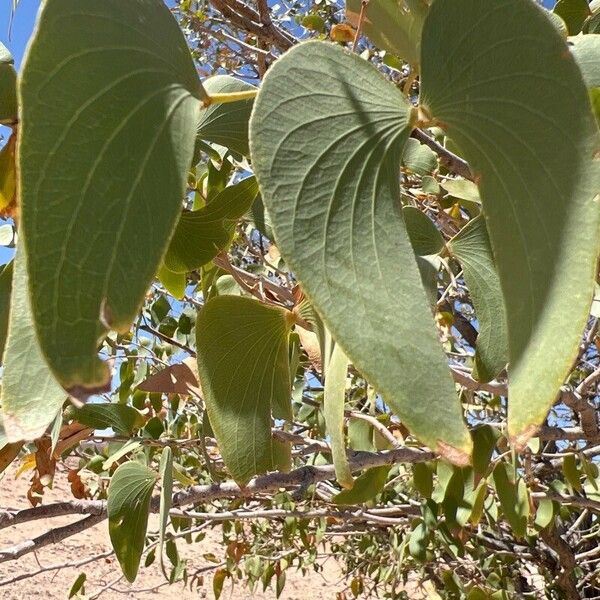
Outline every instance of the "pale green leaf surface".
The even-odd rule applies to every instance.
[[[288,338],[291,323],[288,312],[280,308],[266,306],[253,299],[236,296],[217,296],[208,301],[199,314],[196,323],[198,370],[209,418],[225,463],[236,481],[244,485],[252,476],[273,469],[273,450],[271,430],[272,414],[276,418],[291,419],[291,391],[289,371]]]
[[[476,379],[486,382],[492,380],[504,369],[508,361],[508,336],[503,296],[484,219],[480,216],[468,223],[448,244],[449,251],[460,261],[465,281],[470,292],[479,326],[475,359],[476,363]]]
[[[197,132],[198,138],[207,141],[219,144],[244,156],[249,155],[248,140],[248,125],[253,104],[253,100],[243,100],[237,102],[213,104],[201,111]],[[204,80],[203,87],[208,94],[217,94],[248,91],[256,89],[253,85],[228,75],[217,75]]]
[[[134,408],[123,404],[113,403],[89,403],[74,411],[74,419],[78,422],[89,427],[100,430],[110,428],[118,435],[126,436],[130,436],[134,431],[143,427],[145,420],[144,416]]]
[[[161,0],[48,0],[43,3],[20,80],[21,113],[19,154],[23,236],[27,250],[34,318],[43,354],[63,387],[82,398],[109,385],[109,368],[97,358],[97,344],[108,329],[123,330],[130,327],[159,264],[178,217],[192,155],[202,89],[190,53],[177,23]]]
[[[580,72],[562,40],[540,7],[526,0],[500,0],[491,7],[487,0],[446,0],[432,5],[423,33],[422,102],[436,119],[444,123],[451,138],[456,141],[477,175],[488,228],[505,301],[509,339],[509,431],[519,446],[525,444],[552,405],[575,357],[591,302],[597,254],[600,211],[596,195],[600,187],[598,164],[593,158],[599,151],[598,134]]]
[[[252,206],[258,193],[258,185],[254,177],[249,177],[238,183],[227,187],[216,196],[210,203],[196,211],[187,211],[182,214],[176,228],[164,259],[164,266],[169,270],[175,273],[187,272],[197,269],[210,261],[221,251],[229,245],[233,238],[235,222],[245,214]]]
[[[504,514],[511,527],[516,538],[523,538],[526,533],[529,514],[529,505],[527,487],[522,478],[515,478],[513,466],[503,462],[499,462],[496,466],[493,472],[494,485]]]
[[[422,176],[431,174],[437,166],[437,157],[432,150],[414,138],[409,138],[406,143],[402,158],[403,165],[410,171]]]
[[[167,577],[164,561],[163,548],[172,500],[173,486],[173,459],[171,447],[165,447],[162,452],[161,457],[159,471],[161,479],[161,487],[159,513],[159,551],[160,563],[163,574]]]
[[[589,34],[569,38],[568,42],[572,53],[581,71],[584,80],[588,88],[596,88],[600,87],[600,34]]]
[[[480,203],[481,201],[477,185],[471,181],[464,179],[447,179],[440,185],[452,196],[460,200],[464,200],[471,202]]]
[[[408,62],[414,67],[418,67],[420,59],[421,32],[428,9],[428,3],[424,0],[370,0],[367,5],[365,17],[361,27],[361,30],[375,46],[397,55]],[[357,26],[361,9],[361,0],[348,0],[346,7],[346,16],[353,25]]]
[[[324,404],[323,409],[327,434],[329,438],[337,481],[343,488],[352,488],[354,482],[346,454],[346,444],[344,428],[344,415],[346,392],[347,373],[349,361],[341,347],[337,343],[333,349],[332,354],[327,366],[324,390]]]
[[[444,240],[440,232],[432,221],[427,215],[417,208],[412,206],[404,206],[402,212],[407,231],[415,254],[422,256],[439,254],[444,247]]]
[[[112,545],[124,575],[130,583],[136,578],[145,539],[152,492],[157,479],[157,474],[152,470],[138,462],[130,461],[119,466],[110,480],[107,505],[109,533]]]
[[[427,302],[413,251],[405,229],[399,202],[399,167],[402,151],[410,130],[411,109],[404,97],[365,61],[333,45],[320,42],[308,42],[294,47],[269,70],[256,100],[250,126],[250,140],[253,164],[277,239],[277,245],[335,339],[339,341],[353,363],[384,396],[386,401],[421,441],[444,452],[456,448],[454,460],[462,461],[470,451],[470,440]],[[321,134],[326,123],[327,141]]]
[[[166,267],[163,262],[160,267],[156,276],[160,282],[171,295],[180,300],[184,298],[187,281],[185,272],[180,272],[182,273],[172,271]]]
[[[8,329],[8,335],[3,362],[4,367],[1,396],[2,417],[8,441],[32,440],[41,436],[54,419],[67,396],[50,371],[41,353],[35,333],[32,318],[28,290],[28,282],[23,244],[19,244],[15,260],[11,297],[11,308]]]

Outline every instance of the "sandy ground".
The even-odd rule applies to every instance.
[[[119,578],[121,572],[114,555],[81,567],[46,572],[11,584],[0,586],[0,600],[19,600],[42,598],[49,600],[62,600],[68,598],[69,590],[80,572],[85,571],[87,575],[85,590],[88,598],[93,596]],[[44,548],[35,555],[29,554],[16,561],[0,563],[0,580],[6,580],[22,573],[31,573],[43,567],[77,561],[109,551],[110,547],[107,524],[104,522],[57,545]],[[104,591],[99,598],[103,600],[143,599],[156,598],[168,600],[187,600],[213,597],[211,578],[205,577],[203,588],[193,591],[184,588],[181,583],[157,588],[165,581],[157,561],[148,568],[141,567],[136,582],[130,586],[123,578]],[[334,600],[336,593],[346,587],[340,581],[340,573],[335,562],[328,560],[323,575],[314,573],[304,576],[300,573],[288,572],[286,586],[281,598],[288,600]],[[30,473],[26,473],[15,480],[15,468],[11,465],[0,481],[0,508],[28,507],[27,492]],[[0,547],[5,547],[36,536],[51,528],[69,523],[72,519],[63,517],[50,520],[40,520],[0,530]],[[222,549],[214,532],[201,542],[190,545],[178,543],[178,549],[182,557],[187,559],[190,572],[209,564],[203,556],[208,552],[222,557]],[[71,498],[65,470],[57,472],[53,490],[47,490],[44,503]],[[269,590],[264,594],[252,594],[238,584],[232,591],[226,582],[221,599],[242,600],[253,598],[263,600],[275,598],[275,591]],[[156,528],[156,516],[152,516],[150,527]]]

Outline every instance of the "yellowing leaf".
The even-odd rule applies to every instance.
[[[333,41],[338,42],[345,43],[353,41],[356,33],[354,29],[350,25],[346,24],[337,24],[332,27],[330,32],[330,36]]]

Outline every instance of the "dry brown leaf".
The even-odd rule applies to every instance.
[[[322,362],[320,346],[317,334],[296,324],[296,331],[300,339],[301,346],[302,346],[315,370],[320,373],[322,372]]]
[[[93,433],[93,429],[84,426],[76,422],[70,424],[62,427],[57,445],[53,457],[58,458],[65,452],[87,438]]]
[[[90,498],[89,490],[88,489],[82,480],[77,469],[70,469],[67,477],[71,487],[71,491],[74,497],[78,499],[85,499]]]
[[[139,390],[152,393],[160,393],[186,395],[190,395],[198,398],[202,398],[202,393],[199,382],[196,361],[194,358],[188,358],[182,363],[174,364],[147,378],[138,385]]]
[[[352,42],[354,39],[356,33],[354,29],[351,25],[347,24],[336,24],[331,28],[330,36],[333,41],[346,43],[347,42]]]
[[[14,443],[10,443],[3,446],[0,450],[0,473],[2,473],[15,459],[18,455],[23,445],[23,442],[18,442]]]

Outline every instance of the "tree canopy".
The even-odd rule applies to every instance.
[[[74,521],[23,543],[0,548],[0,562],[14,560],[106,520],[114,553],[128,582],[157,559],[168,583],[201,589],[208,571],[217,599],[229,580],[282,593],[289,569],[321,571],[324,558],[335,555],[346,577],[336,598],[389,597],[466,598],[600,598],[600,492],[598,403],[600,399],[600,0],[559,0],[551,12],[530,0],[332,0],[284,2],[221,0],[44,0],[23,65],[17,75],[10,52],[0,45],[0,122],[11,130],[0,152],[0,239],[15,255],[0,271],[0,344],[2,352],[0,469],[30,475],[29,509],[0,508],[0,528],[70,514]],[[200,542],[206,528],[221,528],[224,553],[207,566],[183,559],[177,545]],[[57,469],[67,469],[74,498],[57,503],[43,502]],[[94,590],[83,569],[69,596],[98,598],[107,589]],[[159,531],[148,529],[149,513],[159,513]]]

